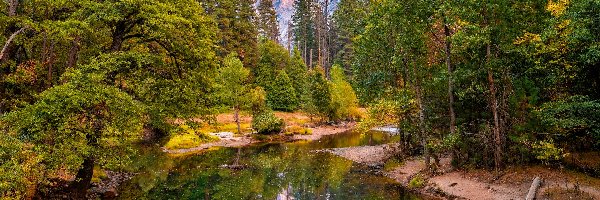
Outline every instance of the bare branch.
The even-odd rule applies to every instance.
[[[21,33],[26,29],[27,29],[27,26],[25,26],[17,31],[11,35],[5,43],[4,47],[3,47],[1,52],[0,50],[0,60],[3,60],[4,58],[4,56],[9,46],[17,35]]]

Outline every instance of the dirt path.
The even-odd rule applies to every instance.
[[[436,184],[434,185],[449,195],[470,199],[484,200],[503,199],[509,200],[510,199],[523,199],[528,191],[529,185],[527,184],[515,185],[493,184],[487,183],[477,180],[462,172],[453,172],[433,177],[429,179],[429,183]]]

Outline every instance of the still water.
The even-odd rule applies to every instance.
[[[119,198],[125,199],[283,199],[419,199],[418,197],[405,191],[401,186],[390,179],[374,173],[367,167],[327,153],[318,153],[313,151],[319,149],[381,144],[391,142],[398,139],[379,132],[360,134],[353,132],[348,132],[331,136],[327,136],[318,141],[271,144],[261,144],[238,148],[221,148],[192,155],[180,156],[169,156],[159,151],[157,147],[140,147],[140,156],[135,159],[134,170],[139,173],[132,179],[120,186]],[[232,169],[222,166],[227,165],[245,166],[240,169]]]

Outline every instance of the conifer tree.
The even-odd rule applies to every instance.
[[[277,14],[273,6],[272,0],[260,0],[259,4],[257,9],[258,13],[257,25],[260,36],[267,38],[274,41],[278,41],[279,37],[279,32],[277,18]]]
[[[311,58],[316,58],[317,48],[316,38],[315,33],[315,21],[313,13],[313,0],[295,0],[294,7],[295,11],[292,17],[292,22],[293,26],[291,31],[293,32],[295,46],[299,49],[304,60],[306,64],[310,67],[312,67]]]
[[[277,72],[277,76],[274,81],[272,88],[268,96],[268,103],[274,110],[287,111],[292,111],[296,109],[298,105],[298,101],[295,90],[293,86],[292,82],[289,77],[285,71],[282,70]]]

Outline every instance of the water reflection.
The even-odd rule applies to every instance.
[[[386,143],[399,139],[380,133],[360,134],[350,132],[343,134],[324,138],[318,141],[275,144],[264,144],[241,148],[223,148],[206,152],[198,155],[174,157],[163,154],[155,147],[141,147],[141,153],[133,168],[141,173],[122,186],[119,198],[126,199],[286,199],[397,199],[414,198],[407,193],[397,184],[390,179],[372,174],[366,167],[336,156],[325,153],[316,153],[312,150],[327,148],[347,147],[370,144],[379,144]]]

